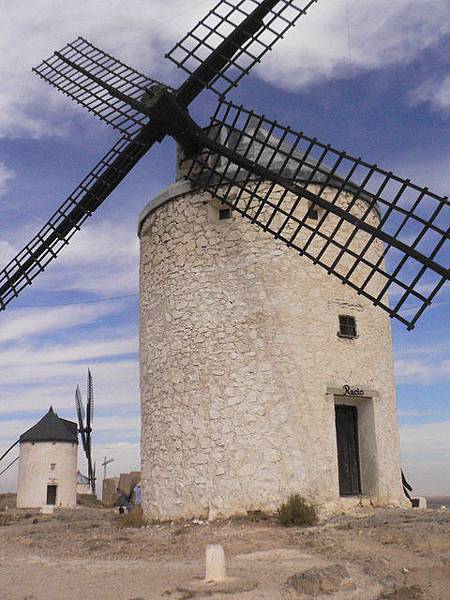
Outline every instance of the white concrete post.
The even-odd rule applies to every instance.
[[[205,582],[218,582],[226,580],[226,574],[225,555],[223,547],[217,544],[211,544],[206,547],[206,567]]]

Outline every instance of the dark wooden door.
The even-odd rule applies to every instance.
[[[47,488],[47,499],[46,504],[49,505],[56,505],[56,498],[57,486],[55,485],[48,485]]]
[[[340,495],[344,496],[360,495],[361,491],[359,453],[357,410],[355,406],[339,405],[335,405],[336,417],[336,423],[337,445]]]

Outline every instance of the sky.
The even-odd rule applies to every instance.
[[[320,0],[251,75],[229,97],[258,112],[427,186],[436,193],[447,195],[450,187],[450,63],[448,50],[450,39],[449,1],[445,0]],[[168,139],[149,153],[86,224],[54,263],[0,315],[0,454],[52,406],[61,416],[75,420],[74,393],[78,383],[84,392],[88,366],[93,371],[96,406],[94,444],[98,472],[104,456],[113,458],[108,475],[139,468],[138,269],[139,243],[137,236],[137,217],[148,201],[175,178],[175,145]],[[80,35],[151,77],[175,85],[181,81],[179,72],[163,55],[217,2],[213,1],[152,0],[18,0],[3,9],[0,28],[0,266],[6,264],[35,233],[116,140],[119,135],[31,73],[31,68]],[[399,421],[403,468],[416,494],[450,495],[450,286],[446,286],[410,333],[401,324],[393,323]],[[193,107],[193,114],[206,124],[217,100],[209,91]],[[0,492],[15,489],[17,470],[13,467],[0,480]]]

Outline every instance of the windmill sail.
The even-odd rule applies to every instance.
[[[33,281],[61,251],[84,222],[102,203],[155,142],[160,139],[160,132],[150,124],[131,141],[122,137],[98,163],[37,234],[0,272],[0,310],[4,309],[19,293]]]
[[[83,38],[79,37],[33,69],[39,76],[101,119],[130,138],[149,122],[148,116],[132,107],[129,103],[113,95],[104,87],[98,84],[96,79],[126,95],[129,99],[140,100],[149,88],[159,82],[149,78],[99,49]]]
[[[155,82],[94,47],[82,38],[80,38],[35,69],[39,75],[112,125],[121,128],[125,134],[100,161],[39,232],[0,273],[0,310],[4,310],[9,303],[42,272],[67,244],[72,236],[118,185],[156,141],[162,140],[176,120],[164,118],[164,122],[147,122],[148,115],[140,115],[133,106],[138,95],[148,85]],[[284,0],[251,0],[247,3],[238,0],[239,13],[245,8],[244,19],[239,22],[225,18],[219,21],[227,27],[231,26],[231,35],[211,51],[203,63],[194,68],[192,74],[174,94],[185,108],[205,89],[219,72],[223,72],[236,53],[237,43],[246,44],[263,26],[261,22],[278,3],[291,7],[295,3]],[[120,88],[116,97],[86,75],[87,71],[113,88],[117,84]],[[282,36],[277,33],[269,44],[270,48]],[[146,123],[131,140],[126,139],[144,123]],[[129,108],[122,102],[127,93],[130,99]],[[63,58],[70,60],[69,65]]]
[[[81,436],[83,448],[88,465],[88,478],[93,492],[95,495],[95,464],[93,467],[92,458],[92,432],[93,426],[94,404],[93,379],[91,372],[88,368],[87,385],[87,407],[86,414],[84,413],[84,409],[81,392],[79,386],[76,387],[75,400],[79,425],[79,431]]]
[[[85,425],[84,427],[85,416],[81,393],[79,386],[77,386],[75,394],[75,400],[78,419],[79,426],[79,430],[82,442],[83,449],[85,453],[87,449],[86,440]]]
[[[449,280],[450,244],[449,232],[450,214],[449,200],[396,175],[348,154],[228,102],[221,102],[212,118],[208,132],[209,138],[220,146],[212,145],[199,154],[190,166],[188,177],[201,187],[269,233],[325,269],[411,328],[445,282]]]
[[[93,380],[91,371],[88,368],[87,385],[87,392],[88,414],[88,424],[92,429],[94,410],[94,395]]]
[[[88,475],[93,493],[95,494],[95,468],[92,462],[92,434],[93,422],[94,406],[93,404],[94,400],[93,381],[90,369],[88,369],[87,382],[87,402],[86,425],[86,443],[87,441],[86,455],[88,463]]]
[[[236,1],[222,0],[165,56],[198,81],[204,87],[208,87],[220,96],[226,95],[230,90],[238,85],[241,80],[262,59],[299,19],[317,0],[240,0]]]
[[[85,220],[107,197],[156,141],[160,142],[167,135],[173,136],[194,159],[188,177],[250,220],[334,275],[411,328],[449,278],[449,200],[367,162],[229,103],[221,101],[206,135],[188,115],[187,107],[207,87],[222,96],[238,83],[317,0],[222,0],[167,56],[190,75],[176,92],[160,85],[80,38],[37,67],[38,74],[125,135],[100,162],[35,237],[0,273],[0,311],[54,259]],[[197,153],[202,143],[206,151]],[[91,427],[88,414],[86,428]]]

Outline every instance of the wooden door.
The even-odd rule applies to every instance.
[[[48,485],[47,488],[47,499],[46,504],[49,505],[56,505],[56,500],[57,486],[55,485]]]
[[[346,496],[361,495],[361,489],[359,455],[357,411],[355,406],[341,405],[335,405],[336,417],[337,450],[338,458],[339,481],[340,495]]]

